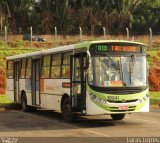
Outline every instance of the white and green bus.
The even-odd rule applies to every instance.
[[[95,115],[110,114],[113,120],[122,120],[125,116],[125,114],[135,112],[149,112],[148,82],[147,78],[148,74],[148,71],[146,59],[146,48],[144,44],[137,42],[114,40],[102,40],[100,41],[88,41],[77,44],[69,45],[30,53],[7,57],[7,87],[6,85],[7,96],[13,101],[21,104],[23,112],[28,110],[28,106],[40,107],[62,112],[65,121],[70,122],[76,117],[73,115]]]

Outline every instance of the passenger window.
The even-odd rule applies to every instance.
[[[7,66],[7,78],[13,78],[13,61],[8,61]]]
[[[65,78],[69,78],[70,76],[70,55],[73,53],[69,52],[71,53],[67,53],[63,54],[63,58],[62,71],[62,77]]]
[[[75,80],[80,80],[80,59],[79,58],[75,60]]]
[[[26,70],[26,78],[30,78],[31,76],[31,58],[27,59],[27,64],[26,67],[27,65]]]
[[[44,58],[43,56],[42,67],[42,78],[49,78],[50,74],[50,64],[51,58],[50,57],[52,56],[45,56]]]
[[[22,59],[21,64],[21,71],[20,78],[25,78],[26,65],[26,59]]]
[[[54,56],[53,54],[52,61],[51,73],[51,77],[54,78],[59,78],[60,76],[61,70],[60,72],[61,66],[61,54],[55,54]]]

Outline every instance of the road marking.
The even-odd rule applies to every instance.
[[[70,124],[64,123],[63,123],[58,120],[53,119],[53,120],[43,117],[38,116],[31,114],[18,111],[12,110],[10,110],[10,111],[21,114],[36,118],[50,121],[53,121],[62,125],[63,125],[77,129],[80,129],[85,131],[89,133],[95,134],[96,135],[105,137],[109,137],[109,135],[108,134],[104,134],[90,130],[81,128]]]

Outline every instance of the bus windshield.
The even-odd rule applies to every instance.
[[[146,57],[144,56],[136,56],[132,55],[134,56],[112,56],[114,57],[106,56],[92,56],[91,59],[91,65],[90,65],[88,78],[90,86],[91,85],[101,87],[122,87],[141,86],[146,86],[147,82],[147,76],[146,61]]]

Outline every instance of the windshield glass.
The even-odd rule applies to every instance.
[[[118,87],[139,86],[144,86],[147,84],[146,71],[146,60],[145,56],[136,57],[136,56],[125,57],[121,56],[112,57],[106,56],[107,57],[97,56],[93,56],[95,57],[91,57],[91,65],[89,69],[89,84],[92,85],[100,87],[113,87],[120,86]]]

